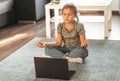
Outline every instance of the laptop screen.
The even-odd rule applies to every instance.
[[[69,77],[70,73],[70,72],[68,68],[68,60],[67,59],[59,58],[48,58],[38,57],[34,57],[35,69],[36,74],[36,78],[47,78],[62,79],[66,79],[66,80],[70,79],[70,75]]]

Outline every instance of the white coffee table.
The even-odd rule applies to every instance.
[[[62,9],[63,6],[67,3],[72,3],[76,5],[74,6],[76,6],[78,10],[89,10],[94,11],[92,10],[97,11],[104,11],[103,21],[104,23],[104,37],[107,38],[110,30],[111,30],[112,22],[111,23],[112,13],[111,6],[112,0],[90,0],[88,3],[88,0],[60,0],[60,3],[59,4],[55,4],[49,3],[45,5],[45,10],[46,14],[45,12],[46,18],[46,36],[47,38],[51,38],[50,24],[51,20],[50,14],[50,10],[53,9],[54,11],[55,17],[54,15],[55,20],[54,18],[55,26],[55,35],[57,38],[57,26],[59,22],[60,22],[62,21],[58,18],[60,18],[59,15],[60,17],[59,12],[59,10]]]

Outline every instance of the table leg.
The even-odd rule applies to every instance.
[[[108,11],[109,15],[109,31],[113,30],[112,29],[112,13],[111,6],[109,6],[109,13]]]
[[[55,8],[55,36],[57,39],[57,28],[59,21],[59,17],[58,19],[59,15],[59,9],[57,8]]]
[[[45,7],[45,12],[46,16],[45,14],[46,18],[45,16],[46,20],[46,36],[47,38],[51,38],[51,34],[50,23],[50,10],[46,5]]]
[[[108,33],[109,27],[107,26],[109,26],[108,22],[109,24],[108,19],[108,8],[106,7],[104,11],[104,37],[107,38],[108,37]]]

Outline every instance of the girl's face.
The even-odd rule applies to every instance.
[[[68,8],[66,8],[62,11],[62,15],[64,22],[69,23],[74,21],[74,19],[76,16],[72,9]]]

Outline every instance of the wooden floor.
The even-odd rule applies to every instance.
[[[1,61],[11,54],[25,44],[31,40],[35,37],[45,37],[45,20],[44,18],[40,20],[35,24],[21,23],[17,23],[1,28],[0,29],[0,61]],[[97,39],[104,40],[104,26],[103,22],[87,22],[83,23],[85,26],[86,31],[86,35],[87,39]],[[112,30],[109,34],[109,36],[107,40],[120,40],[120,15],[113,15],[112,20]],[[54,24],[50,24],[52,25],[51,29],[52,33],[52,37],[54,37]]]

